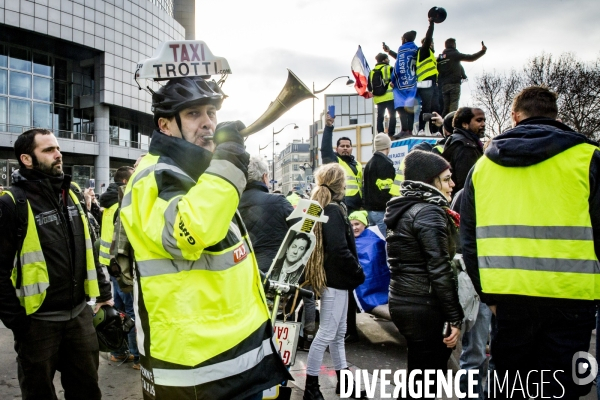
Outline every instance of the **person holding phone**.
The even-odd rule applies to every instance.
[[[464,314],[459,301],[453,273],[450,263],[457,250],[459,216],[448,207],[454,185],[451,178],[450,165],[444,158],[432,152],[413,150],[405,157],[404,176],[401,191],[402,196],[393,198],[388,203],[384,221],[388,230],[387,238],[388,262],[390,266],[390,277],[389,308],[392,320],[400,332],[407,339],[408,355],[408,371],[434,369],[446,370],[449,357],[459,338]],[[446,322],[450,328],[449,332],[442,331]]]
[[[439,71],[438,87],[441,89],[443,106],[442,111],[443,116],[458,109],[461,91],[460,88],[461,83],[466,77],[460,61],[474,62],[486,54],[487,48],[482,40],[482,48],[479,52],[472,54],[464,54],[459,52],[456,48],[456,39],[450,38],[445,41],[445,48],[442,53],[438,56],[437,63],[438,73]]]

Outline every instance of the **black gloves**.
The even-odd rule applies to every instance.
[[[213,141],[217,147],[218,146],[226,142],[234,142],[239,144],[243,146],[245,141],[239,132],[246,127],[242,122],[238,120],[239,121],[230,121],[219,123],[216,128]]]
[[[229,161],[242,171],[247,180],[250,155],[245,151],[244,140],[239,131],[245,128],[245,125],[240,121],[229,121],[225,122],[219,123],[216,128],[213,140],[216,146],[213,159],[220,159]]]

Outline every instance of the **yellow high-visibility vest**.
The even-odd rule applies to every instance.
[[[422,61],[421,62],[419,56],[421,48],[417,51],[416,65],[416,69],[417,81],[422,81],[431,76],[438,75],[437,64],[437,60],[434,53],[429,48],[429,56]]]
[[[105,208],[103,212],[101,224],[101,232],[99,254],[99,262],[106,266],[110,266],[110,249],[113,237],[114,231],[114,222],[115,214],[119,206],[118,202],[108,208]]]
[[[164,386],[195,386],[201,382],[213,382],[246,372],[256,367],[263,359],[274,355],[267,304],[249,236],[236,210],[246,183],[243,173],[228,161],[213,159],[208,168],[189,191],[178,194],[173,192],[168,198],[160,197],[157,176],[163,173],[173,173],[186,183],[195,181],[176,165],[167,162],[160,156],[149,153],[143,159],[126,186],[120,212],[120,217],[136,256],[136,276],[134,291],[141,313],[136,307],[136,317],[140,321],[138,337],[143,337],[145,345],[139,348],[141,354],[146,355],[150,364],[159,359],[153,369],[155,385]],[[161,367],[165,362],[172,363],[169,368]],[[227,358],[236,354],[241,360]]]
[[[351,197],[358,194],[362,198],[362,181],[363,175],[362,168],[362,164],[358,161],[356,165],[357,173],[355,174],[350,166],[344,161],[338,156],[338,162],[344,169],[346,173],[346,186],[345,197]]]
[[[11,279],[20,303],[25,309],[27,315],[35,313],[41,306],[46,296],[46,291],[50,284],[47,267],[37,230],[35,217],[28,201],[28,218],[27,231],[20,254],[16,254]],[[78,210],[82,221],[84,231],[87,279],[83,282],[85,293],[90,297],[99,297],[99,291],[93,251],[87,218],[74,192],[69,190],[70,197]],[[21,286],[17,290],[17,257],[20,257],[22,272]],[[7,194],[15,201],[14,195],[7,189],[2,195]]]
[[[403,158],[400,164],[398,169],[397,169],[395,177],[389,192],[393,197],[397,197],[401,196],[400,190],[402,181],[404,180],[404,164],[405,166],[404,159],[406,158]]]
[[[600,298],[600,264],[595,253],[588,198],[590,194],[589,179],[589,169],[592,157],[597,148],[589,144],[580,144],[537,164],[525,167],[502,167],[484,156],[475,164],[472,180],[475,194],[476,214],[476,238],[480,278],[483,292],[493,294],[507,294],[551,298],[594,300]]]
[[[392,67],[387,64],[380,64],[375,66],[373,70],[370,71],[368,79],[371,81],[375,69],[380,69],[384,82],[388,82],[386,93],[380,96],[374,96],[372,101],[376,104],[387,101],[393,100],[393,89],[389,83],[391,80],[391,75]]]

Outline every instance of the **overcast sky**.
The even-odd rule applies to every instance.
[[[395,51],[401,43],[401,35],[408,30],[417,30],[417,43],[424,36],[428,25],[427,12],[433,6],[444,7],[449,15],[446,21],[435,25],[434,38],[436,55],[442,52],[444,39],[456,37],[458,50],[466,54],[480,51],[482,39],[488,48],[487,54],[474,63],[463,63],[469,79],[462,87],[461,105],[470,105],[475,78],[484,71],[519,69],[533,56],[544,52],[556,55],[570,51],[583,60],[593,60],[600,56],[600,0],[457,0],[442,2],[432,2],[397,0],[233,0],[228,2],[214,1],[198,1],[196,12],[196,39],[205,41],[214,55],[227,58],[232,71],[222,89],[229,96],[218,115],[219,121],[240,119],[248,126],[257,119],[277,96],[287,79],[287,68],[291,69],[309,88],[323,89],[334,77],[351,74],[350,63],[360,44],[370,66],[375,66],[375,55],[380,52],[383,40]],[[289,123],[298,123],[298,131],[288,127],[277,136],[279,152],[294,138],[307,140],[312,108],[312,100],[305,100],[262,131],[252,135],[246,143],[250,154],[258,154],[258,146],[270,144],[273,127],[278,130]],[[326,94],[355,93],[354,88],[345,86],[345,79],[339,79],[331,85]],[[315,104],[315,117],[324,106],[324,97],[321,93]],[[264,151],[271,158],[271,146]]]

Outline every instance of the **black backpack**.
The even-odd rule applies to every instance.
[[[372,93],[376,96],[380,96],[384,95],[387,91],[388,84],[384,82],[383,76],[381,68],[375,68],[373,72],[371,79],[371,83]]]

